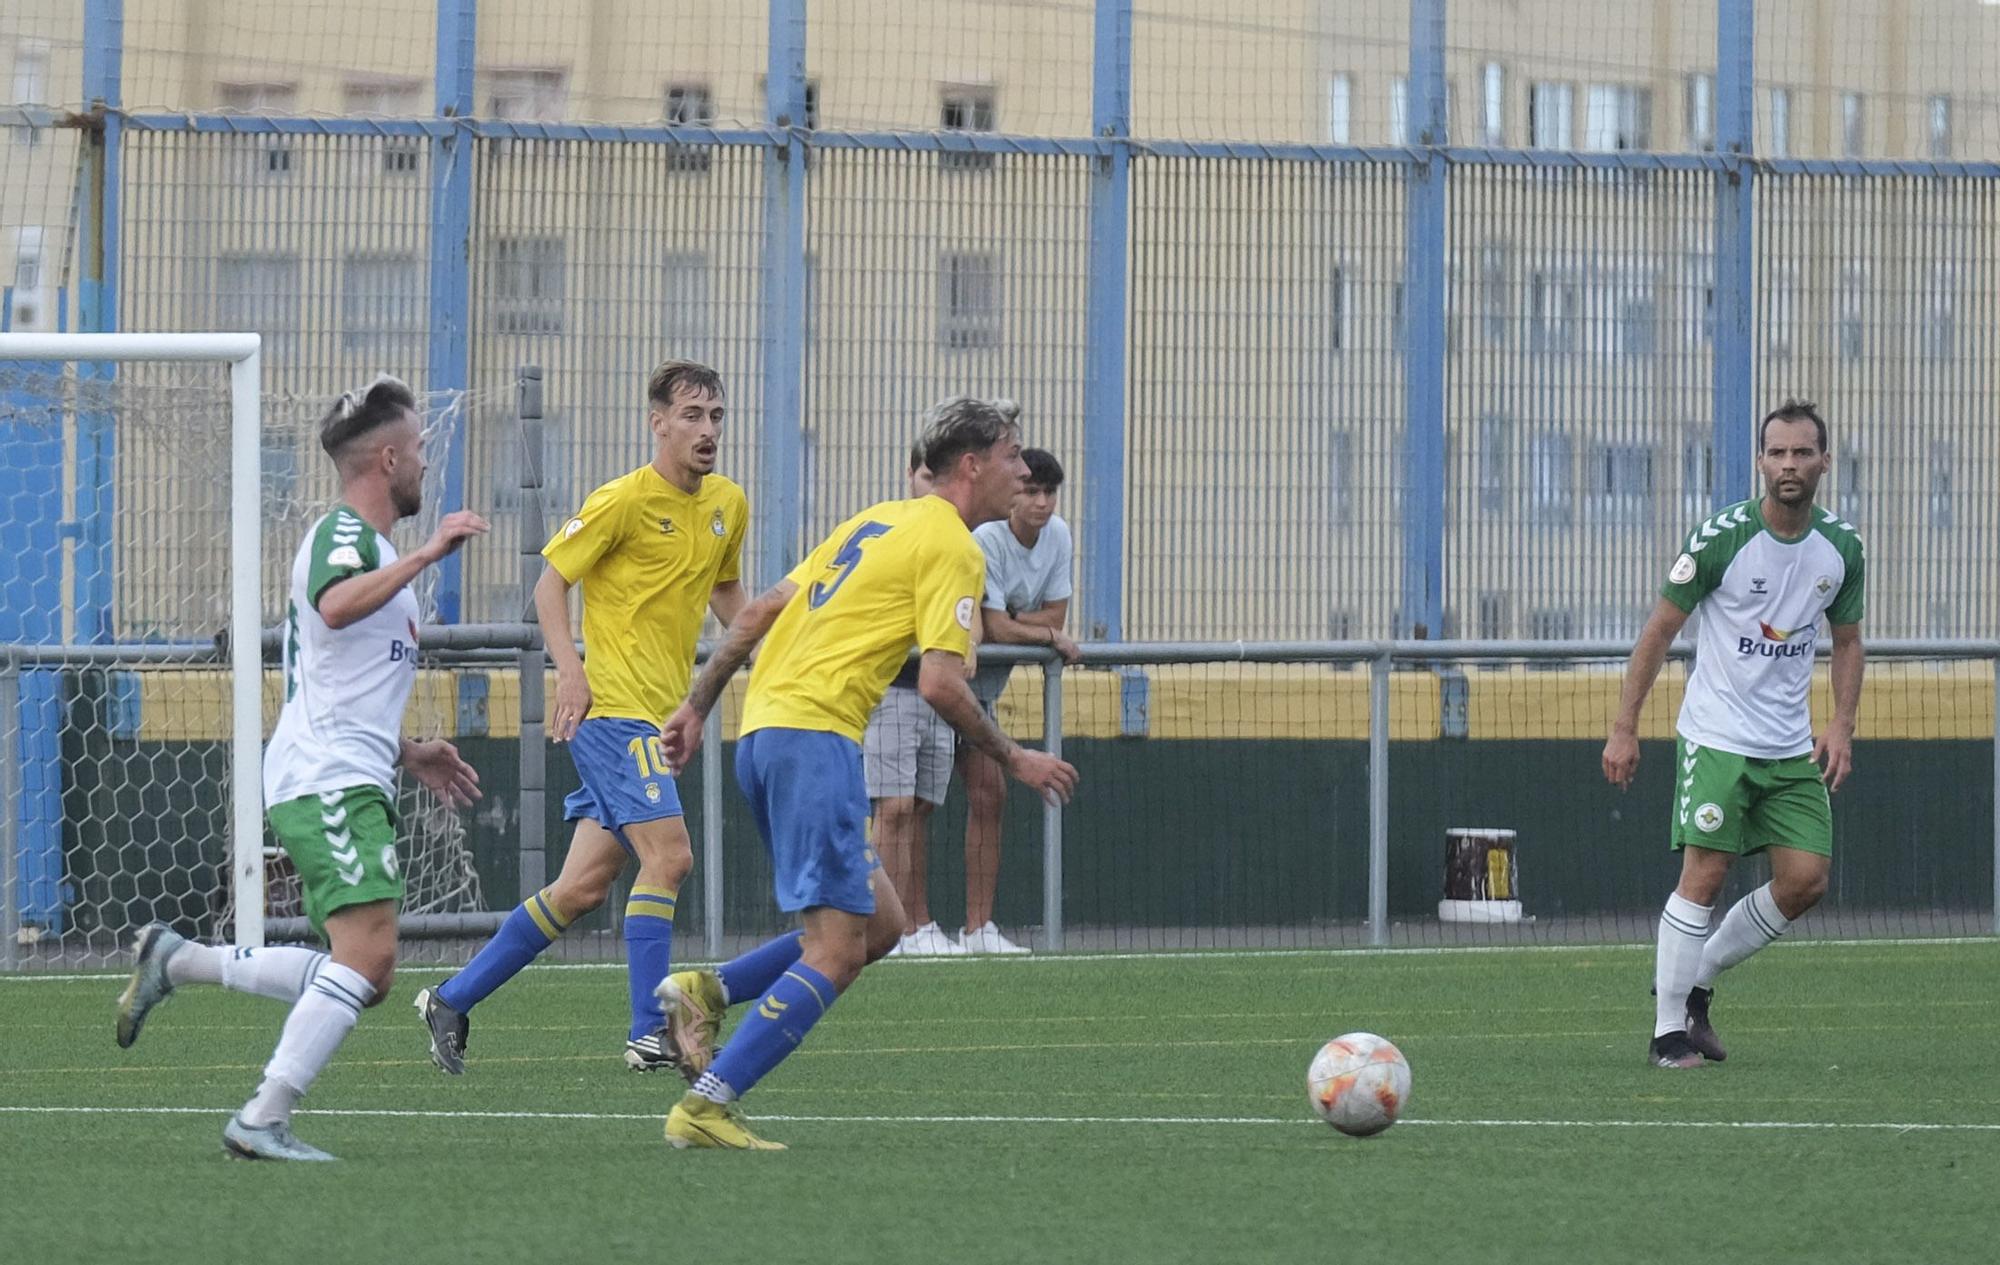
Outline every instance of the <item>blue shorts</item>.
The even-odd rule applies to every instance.
[[[684,815],[676,785],[660,755],[660,726],[645,721],[604,717],[583,720],[568,745],[581,784],[564,802],[564,821],[591,818],[613,832],[628,852],[632,851],[621,831],[627,825]]]
[[[769,727],[754,731],[737,742],[737,776],[773,862],[776,903],[786,913],[824,906],[867,917],[876,911],[870,874],[881,865],[865,836],[869,805],[859,744],[838,733]]]

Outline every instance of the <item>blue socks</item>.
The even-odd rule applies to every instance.
[[[666,888],[634,884],[625,910],[624,933],[628,959],[628,979],[632,1018],[630,1039],[637,1040],[665,1027],[664,1011],[653,991],[669,972],[677,892]]]
[[[751,1007],[695,1090],[718,1101],[728,1101],[716,1094],[717,1087],[705,1084],[712,1078],[723,1085],[731,1098],[745,1094],[794,1050],[837,998],[836,990],[824,975],[801,962],[794,962]],[[772,946],[767,945],[754,952],[760,953]]]
[[[516,974],[565,932],[570,922],[549,899],[549,889],[544,889],[512,911],[501,927],[464,969],[438,987],[437,996],[454,1010],[464,1015]]]
[[[793,930],[766,942],[717,968],[726,996],[732,1003],[759,997],[777,981],[801,957],[803,930]]]

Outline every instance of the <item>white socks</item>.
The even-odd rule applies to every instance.
[[[1699,906],[1676,893],[1669,896],[1659,923],[1655,978],[1656,1010],[1655,1037],[1686,1029],[1686,1006],[1688,994],[1696,984],[1709,934],[1712,906]]]
[[[215,984],[237,991],[293,1003],[303,994],[328,956],[322,952],[298,947],[239,948],[223,945],[213,946],[189,942],[176,950],[166,963],[166,974],[176,987],[186,984]]]
[[[1712,986],[1721,972],[1740,963],[1784,934],[1792,923],[1779,910],[1772,893],[1771,883],[1766,883],[1737,902],[1727,913],[1701,955],[1695,986],[1707,988]]]
[[[243,1123],[256,1128],[287,1120],[298,1099],[308,1090],[358,1020],[360,1010],[374,997],[374,988],[360,973],[329,960],[318,967],[316,977],[296,1002],[285,1023],[278,1045],[265,1069],[265,1079],[250,1103],[239,1113]]]

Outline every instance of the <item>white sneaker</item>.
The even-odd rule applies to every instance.
[[[1014,943],[1006,938],[990,919],[980,929],[963,932],[959,941],[960,951],[972,954],[1026,954],[1032,952],[1028,948]]]
[[[952,940],[935,922],[931,921],[905,937],[902,943],[904,955],[930,957],[964,955],[969,951]]]

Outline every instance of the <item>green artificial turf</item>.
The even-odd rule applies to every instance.
[[[111,1008],[122,979],[0,978],[0,1241],[13,1261],[864,1261],[1537,1261],[1991,1261],[2000,1176],[2000,1071],[1992,1058],[2000,942],[1953,944],[1781,945],[1725,978],[1713,1013],[1732,1055],[1723,1066],[1669,1073],[1646,1066],[1651,950],[1631,947],[1455,953],[1205,955],[887,963],[873,969],[745,1104],[762,1133],[792,1145],[783,1155],[674,1152],[660,1138],[679,1081],[625,1071],[623,968],[531,970],[476,1011],[465,1078],[435,1072],[409,998],[435,971],[406,975],[387,1004],[368,1012],[295,1121],[300,1136],[343,1157],[337,1165],[287,1167],[230,1162],[218,1147],[221,1124],[254,1086],[284,1014],[276,1002],[189,987],[157,1012],[132,1051],[114,1047]],[[1310,1117],[1303,1073],[1321,1041],[1356,1028],[1390,1035],[1411,1060],[1415,1084],[1404,1122],[1375,1140],[1344,1139]]]

